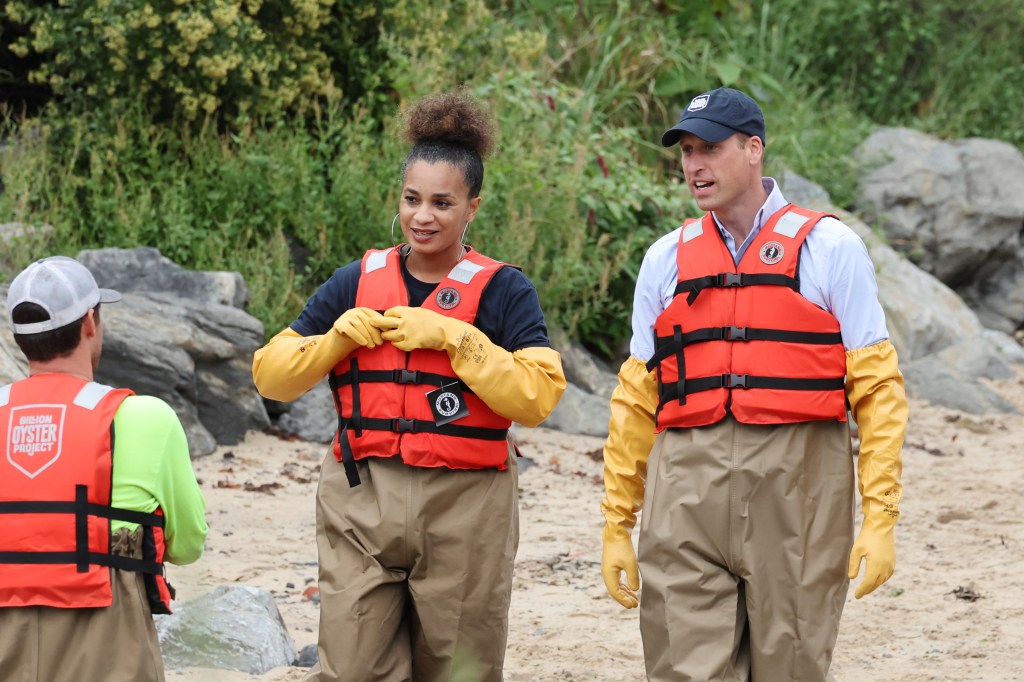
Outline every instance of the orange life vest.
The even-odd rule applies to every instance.
[[[362,458],[401,456],[405,464],[422,467],[445,467],[453,469],[507,468],[507,435],[511,421],[495,413],[456,376],[446,352],[426,349],[403,352],[388,342],[371,349],[361,347],[338,363],[329,376],[340,424],[333,445],[336,457],[345,464],[350,485],[358,485],[359,479],[352,462]],[[484,288],[498,270],[507,265],[470,250],[421,305],[428,310],[474,324]],[[392,249],[367,251],[362,260],[355,305],[381,311],[409,304],[400,262],[403,245]],[[441,415],[460,402],[468,409],[468,414],[439,425],[430,406],[433,402]],[[455,388],[454,392],[445,392],[442,388]]]
[[[113,418],[123,400],[134,393],[58,373],[37,375],[0,388],[0,434],[4,435],[5,457],[0,463],[0,607],[46,606],[64,608],[106,607],[112,605],[111,568],[143,572],[153,613],[169,613],[173,590],[163,578],[163,517],[161,509],[152,514],[111,507]],[[141,524],[143,535],[143,559],[111,555],[111,519]]]
[[[716,423],[730,413],[741,423],[776,424],[820,420],[846,420],[845,385],[846,362],[839,324],[834,316],[801,296],[798,274],[800,248],[813,226],[827,214],[788,205],[772,215],[736,266],[710,212],[699,221],[689,221],[681,230],[677,256],[678,280],[674,299],[655,321],[655,352],[647,367],[658,370],[659,400],[656,428],[701,426]]]

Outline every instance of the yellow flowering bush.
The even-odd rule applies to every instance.
[[[159,119],[193,121],[213,114],[226,121],[246,117],[305,110],[318,100],[332,100],[342,96],[331,73],[339,58],[336,45],[324,50],[325,26],[332,21],[332,12],[348,12],[346,5],[363,6],[351,0],[62,0],[58,3],[40,3],[29,0],[0,0],[8,21],[24,32],[9,44],[10,53],[20,58],[41,57],[39,66],[28,75],[31,82],[48,86],[54,94],[85,109],[118,112],[137,100],[145,103]]]

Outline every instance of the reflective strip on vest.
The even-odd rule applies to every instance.
[[[102,399],[114,389],[112,387],[92,382],[85,385],[74,399],[73,404],[88,410],[94,410]]]
[[[388,256],[393,249],[390,248],[382,251],[376,251],[369,254],[365,262],[366,264],[366,272],[369,273],[384,267],[387,265],[387,260]]]
[[[475,275],[484,269],[484,266],[462,259],[452,270],[447,277],[464,284],[469,284]]]

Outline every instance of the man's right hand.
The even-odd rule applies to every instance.
[[[602,573],[606,588],[611,596],[625,608],[630,609],[637,607],[640,601],[636,593],[640,586],[639,570],[636,556],[629,533],[618,526],[606,524],[603,535]],[[623,571],[626,576],[626,583],[621,582],[620,577]]]

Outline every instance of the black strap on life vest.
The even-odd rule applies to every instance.
[[[166,579],[166,575],[162,572],[158,574],[146,572],[143,576],[148,603],[153,614],[170,614],[171,610],[164,601],[160,589],[160,581],[165,586],[171,599],[176,599],[176,590]],[[153,527],[144,527],[142,541],[142,550],[143,560],[156,561],[157,552],[155,535]]]
[[[827,378],[805,378],[801,379],[734,374],[724,374],[692,378],[686,381],[685,390],[686,395],[717,388],[746,389],[809,390],[817,391],[840,390],[845,386],[845,377]],[[679,398],[677,384],[659,386],[659,402],[663,404]]]
[[[469,438],[492,441],[506,440],[508,431],[504,429],[500,429],[480,427],[470,427],[451,424],[439,425],[432,421],[426,420],[396,418],[390,419],[359,417],[359,425],[364,429],[389,431],[397,433],[427,433],[464,438]],[[348,423],[353,424],[353,418],[348,418]]]
[[[359,389],[358,381],[359,377],[358,363],[357,359],[352,358],[350,371],[345,373],[352,386],[352,393],[353,415],[348,420],[344,416],[339,391],[338,375],[332,370],[329,374],[329,385],[333,395],[338,419],[338,439],[342,460],[343,467],[350,487],[357,487],[361,482],[355,463],[355,459],[349,442],[347,430],[349,421],[354,418],[358,418],[360,410]],[[356,436],[361,435],[360,425],[355,424]]]
[[[416,370],[396,369],[394,370],[364,370],[358,371],[358,383],[386,383],[409,384],[420,384],[444,387],[455,385],[464,393],[472,393],[471,389],[459,378]],[[337,385],[356,385],[357,382],[353,380],[353,372],[349,371],[336,376]]]
[[[72,514],[75,518],[76,542],[75,551],[59,552],[0,552],[0,563],[15,564],[75,564],[78,572],[88,572],[90,565],[97,565],[150,574],[163,574],[163,564],[154,560],[155,554],[148,558],[139,559],[89,551],[88,542],[88,517],[97,517],[139,524],[145,528],[164,527],[166,519],[161,515],[117,508],[89,502],[87,485],[78,484],[76,488],[75,501],[10,501],[0,502],[0,514],[34,514],[49,513]]]
[[[692,306],[700,292],[706,288],[716,288],[739,287],[757,285],[768,285],[785,286],[799,293],[799,279],[785,275],[761,273],[744,273],[726,272],[678,281],[674,293],[675,297],[688,292],[687,304]]]
[[[681,351],[685,347],[694,343],[716,340],[734,341],[771,341],[823,345],[842,344],[842,335],[838,332],[825,333],[792,331],[762,328],[729,326],[699,329],[680,335],[678,325],[672,336],[655,337],[655,353],[647,364],[647,370],[651,371],[666,358]],[[680,375],[684,371],[680,362]]]

